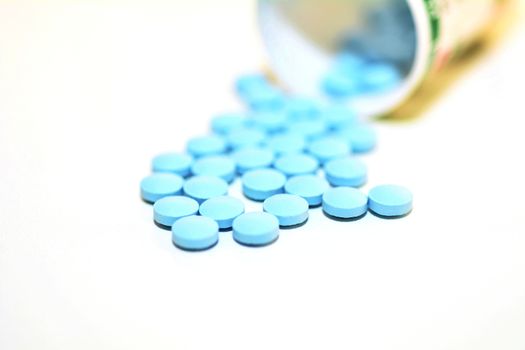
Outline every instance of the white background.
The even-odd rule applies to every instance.
[[[265,63],[264,50],[257,32],[254,2],[242,0],[152,1],[148,2],[90,1],[0,1],[0,349],[304,349],[500,349],[525,350],[525,202],[524,137],[525,26],[521,13],[516,27],[417,118],[407,122],[378,122],[379,146],[375,154],[365,157],[370,171],[369,185],[391,182],[407,185],[415,195],[414,213],[402,220],[382,220],[370,215],[355,223],[331,222],[315,209],[306,227],[284,232],[274,245],[254,250],[236,244],[229,233],[221,233],[220,244],[210,251],[195,254],[181,251],[172,246],[169,233],[153,226],[151,207],[140,201],[137,184],[148,173],[150,158],[161,151],[182,150],[188,137],[206,133],[212,114],[240,108],[231,90],[232,80],[240,73],[259,69]]]

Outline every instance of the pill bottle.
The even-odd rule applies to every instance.
[[[330,71],[336,62],[347,54],[359,60],[386,63],[395,67],[399,75],[398,83],[383,91],[362,92],[345,99],[359,114],[366,117],[384,115],[392,111],[408,100],[420,86],[432,79],[439,79],[440,70],[485,35],[509,8],[513,0],[258,0],[259,25],[266,46],[272,71],[283,86],[295,93],[318,97],[326,96],[320,88],[323,77]],[[354,72],[364,71],[358,68]]]

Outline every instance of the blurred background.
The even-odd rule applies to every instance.
[[[283,233],[277,243],[264,249],[246,249],[224,234],[217,248],[201,254],[188,254],[173,247],[168,234],[151,223],[151,207],[139,201],[138,181],[149,172],[151,157],[161,152],[183,150],[188,137],[207,133],[209,119],[217,113],[242,109],[233,92],[233,80],[242,73],[268,70],[267,56],[257,26],[256,1],[239,0],[65,1],[0,0],[0,349],[139,349],[279,348],[440,349],[490,349],[521,350],[525,348],[525,221],[523,89],[525,78],[525,4],[522,0],[509,18],[509,28],[490,47],[453,66],[436,83],[424,105],[397,117],[375,122],[380,143],[376,152],[365,157],[370,169],[370,185],[386,182],[405,184],[415,195],[414,213],[402,220],[386,221],[369,215],[356,223],[333,222],[314,211],[307,226]]]

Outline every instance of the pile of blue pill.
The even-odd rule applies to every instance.
[[[358,156],[371,151],[376,147],[377,137],[372,127],[360,121],[354,112],[344,105],[320,103],[313,99],[287,95],[261,75],[255,74],[241,77],[236,82],[236,91],[247,107],[247,112],[218,115],[211,120],[211,135],[195,137],[188,140],[186,152],[162,154],[152,160],[152,173],[141,181],[141,197],[145,202],[153,204],[153,218],[157,226],[171,230],[174,245],[184,250],[193,251],[207,250],[217,244],[220,231],[231,231],[235,241],[246,246],[263,246],[276,242],[281,228],[294,228],[307,223],[310,208],[321,207],[327,217],[344,221],[356,220],[366,215],[368,211],[381,218],[396,218],[405,216],[412,211],[412,193],[405,188],[395,185],[380,185],[372,188],[367,195],[358,189],[367,182],[367,166]],[[242,192],[247,199],[263,203],[259,212],[245,212],[244,200],[227,195],[229,187],[238,176],[241,180]]]

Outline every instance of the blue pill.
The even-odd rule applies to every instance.
[[[172,240],[175,246],[183,250],[196,251],[205,250],[211,248],[218,242],[219,236],[219,226],[213,219],[203,216],[189,216],[177,220],[172,226]]]
[[[160,199],[156,201],[153,207],[154,211],[154,221],[159,224],[164,226],[171,227],[175,221],[179,220],[180,218],[197,214],[199,209],[199,204],[193,199],[183,196],[168,196]]]
[[[373,212],[381,216],[388,217],[397,217],[407,215],[412,210],[413,204],[413,197],[411,192],[404,187],[395,185],[382,185],[373,188],[369,191],[368,202],[369,209]]]
[[[321,83],[321,87],[325,94],[331,97],[336,99],[347,98],[357,94],[360,88],[358,80],[353,77],[346,74],[336,69],[327,73],[323,79]]]
[[[313,207],[318,206],[322,204],[322,197],[324,193],[328,190],[329,186],[328,182],[322,178],[318,176],[314,175],[303,175],[299,176],[296,176],[289,179],[288,180],[285,185],[285,192],[290,194],[297,195],[303,198],[308,202],[309,206]]]
[[[230,132],[227,137],[227,142],[231,149],[235,150],[247,147],[252,147],[259,146],[263,144],[266,138],[266,133],[263,131],[258,129],[245,127],[246,128],[238,128]]]
[[[299,196],[290,194],[277,194],[266,199],[263,204],[264,211],[277,217],[279,221],[279,225],[282,227],[288,227],[303,224],[308,218],[309,203],[305,199]]]
[[[247,125],[248,119],[245,114],[239,113],[232,113],[226,114],[219,115],[213,118],[211,122],[211,128],[214,133],[222,135],[225,135],[234,130],[238,128],[243,127]]]
[[[181,194],[181,189],[182,191],[184,181],[181,176],[173,174],[162,173],[158,173],[146,177],[140,182],[141,196],[143,200],[150,203],[154,203],[161,198],[168,196],[173,196]]]
[[[228,229],[232,227],[233,220],[240,215],[244,213],[244,205],[242,201],[236,198],[228,196],[221,196],[219,197],[215,197],[207,200],[201,204],[199,211],[202,216],[208,217],[214,220],[218,223],[220,229]]]
[[[336,186],[359,187],[364,185],[367,180],[367,167],[363,162],[355,158],[348,157],[332,160],[325,164],[324,169],[326,178],[332,186]]]
[[[317,103],[312,99],[304,97],[292,97],[287,100],[285,109],[287,116],[290,120],[300,120],[316,118],[320,115],[320,109]]]
[[[256,147],[250,147],[241,149],[233,153],[232,156],[236,164],[236,168],[238,173],[242,175],[248,171],[258,169],[271,167],[273,163],[274,159],[274,155],[272,151],[268,149]]]
[[[364,124],[357,125],[342,129],[336,134],[339,136],[346,139],[349,143],[353,152],[356,153],[365,153],[369,152],[375,148],[377,143],[377,136],[375,130],[371,126]]]
[[[304,136],[296,133],[290,132],[285,133],[277,134],[268,139],[266,143],[269,148],[274,151],[275,155],[280,155],[294,153],[301,153],[306,147],[306,142]]]
[[[309,155],[303,154],[288,154],[280,157],[274,162],[274,167],[288,177],[300,175],[311,174],[315,173],[319,167],[319,162],[313,157]]]
[[[259,88],[253,89],[244,95],[243,98],[245,101],[253,111],[273,111],[283,109],[285,104],[285,100],[284,96],[280,91],[275,88],[271,86],[260,86]]]
[[[311,142],[308,148],[309,153],[313,156],[322,164],[333,159],[341,158],[347,156],[351,151],[348,143],[344,139],[335,137],[325,137]]]
[[[366,214],[367,210],[367,203],[368,199],[366,195],[354,188],[346,187],[338,187],[327,190],[323,196],[322,206],[325,213],[336,218],[347,219],[357,218]]]
[[[306,120],[293,121],[288,124],[288,131],[302,135],[306,140],[312,140],[320,137],[326,134],[328,130],[328,127],[325,121],[321,117],[316,119]]]
[[[191,198],[195,199],[197,202],[202,203],[206,200],[215,197],[226,195],[228,191],[228,183],[219,177],[202,175],[204,176],[196,176],[189,179],[185,182],[183,188],[184,194]]]
[[[235,163],[230,157],[224,156],[208,156],[196,160],[193,164],[191,168],[191,173],[198,176],[200,175],[215,176],[221,178],[228,183],[233,181],[235,177],[235,170],[236,168]]]
[[[358,118],[357,114],[347,107],[342,105],[332,105],[324,109],[322,115],[325,120],[327,125],[330,130],[338,130],[338,129],[354,125],[358,123]]]
[[[227,149],[227,145],[224,139],[218,136],[213,135],[211,136],[206,136],[193,138],[188,142],[187,147],[188,152],[195,157],[200,157],[212,155],[216,155],[225,153]]]
[[[270,86],[270,85],[266,78],[261,74],[247,74],[238,78],[235,83],[235,88],[237,92],[241,97],[249,94],[256,90]]]
[[[241,244],[249,246],[262,246],[270,244],[276,241],[279,236],[279,221],[275,216],[264,212],[252,212],[250,213],[245,213],[236,218],[233,223],[233,236],[234,240]]]
[[[287,124],[287,118],[285,113],[280,111],[268,111],[264,112],[258,112],[254,113],[250,119],[250,122],[254,127],[259,128],[267,133],[273,133],[284,130]]]
[[[244,195],[248,198],[254,200],[262,201],[275,194],[282,193],[287,178],[279,171],[272,169],[259,169],[257,170],[252,170],[244,174],[242,178],[242,187]]]
[[[156,173],[171,173],[179,175],[186,178],[190,173],[190,169],[193,159],[190,155],[177,153],[165,153],[167,154],[162,154],[155,157],[152,162],[152,171]]]
[[[361,75],[361,83],[368,92],[377,93],[385,92],[394,88],[399,85],[402,79],[398,70],[392,64],[378,63],[369,63],[364,66]]]

